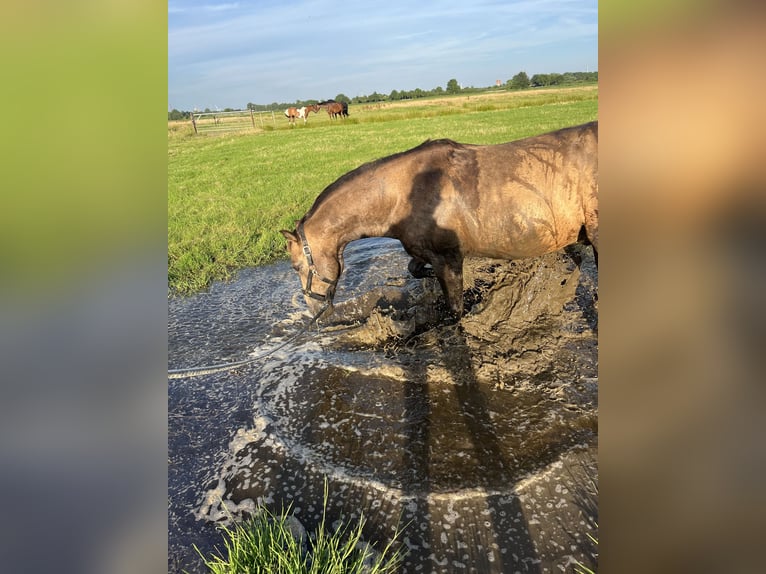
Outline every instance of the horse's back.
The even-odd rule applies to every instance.
[[[598,183],[597,123],[593,122],[497,146],[486,146],[478,152],[481,221],[496,232],[494,237],[482,237],[481,243],[497,245],[512,256],[521,257],[553,251],[576,242],[582,228],[596,227]]]
[[[512,258],[540,255],[576,242],[582,228],[597,230],[597,121],[509,143],[483,146],[459,144],[448,140],[433,142],[431,165],[419,170],[440,175],[434,179],[433,193],[439,193],[439,200],[432,203],[431,213],[422,215],[432,218],[436,228],[454,230],[465,253],[489,257]]]

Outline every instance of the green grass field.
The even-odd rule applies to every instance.
[[[322,190],[340,176],[365,162],[414,147],[428,139],[449,138],[463,143],[486,144],[506,142],[597,119],[598,87],[594,86],[517,92],[489,92],[483,95],[459,96],[365,106],[349,106],[350,118],[331,121],[325,112],[309,115],[308,124],[289,127],[287,119],[277,113],[276,124],[225,134],[195,135],[190,122],[171,122],[168,126],[168,280],[171,293],[189,294],[206,288],[212,280],[228,278],[236,269],[263,264],[286,256],[280,228],[292,229],[295,220],[305,213]]]

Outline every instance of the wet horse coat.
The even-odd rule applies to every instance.
[[[430,263],[454,315],[463,315],[462,266],[465,257],[475,256],[508,259],[538,256],[563,248],[585,237],[598,251],[598,123],[594,122],[504,144],[483,146],[462,144],[449,140],[427,141],[413,149],[368,163],[340,177],[320,194],[311,209],[297,222],[295,231],[283,231],[293,266],[299,274],[309,308],[314,314],[332,301],[335,286],[343,268],[343,250],[350,241],[366,237],[390,237],[399,239],[412,260],[408,269],[417,276]]]

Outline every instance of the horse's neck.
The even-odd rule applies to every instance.
[[[323,202],[306,223],[328,241],[335,241],[334,249],[340,250],[349,242],[365,237],[383,237],[391,226],[389,221],[394,203],[389,193],[380,193],[368,189],[359,182],[351,182],[337,190]]]

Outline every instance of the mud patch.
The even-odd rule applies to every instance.
[[[439,359],[458,379],[466,375],[480,383],[513,388],[528,382],[534,385],[584,379],[597,379],[597,275],[590,248],[574,246],[574,255],[582,262],[578,266],[572,256],[562,252],[535,259],[508,262],[482,259],[467,260],[465,266],[465,288],[466,314],[456,325],[444,321],[446,310],[436,279],[425,279],[407,291],[379,289],[354,304],[359,316],[366,318],[356,326],[338,333],[331,346],[373,347],[401,355],[426,353],[425,360]],[[341,306],[330,320],[348,321],[348,312]],[[427,356],[433,350],[437,357]]]

